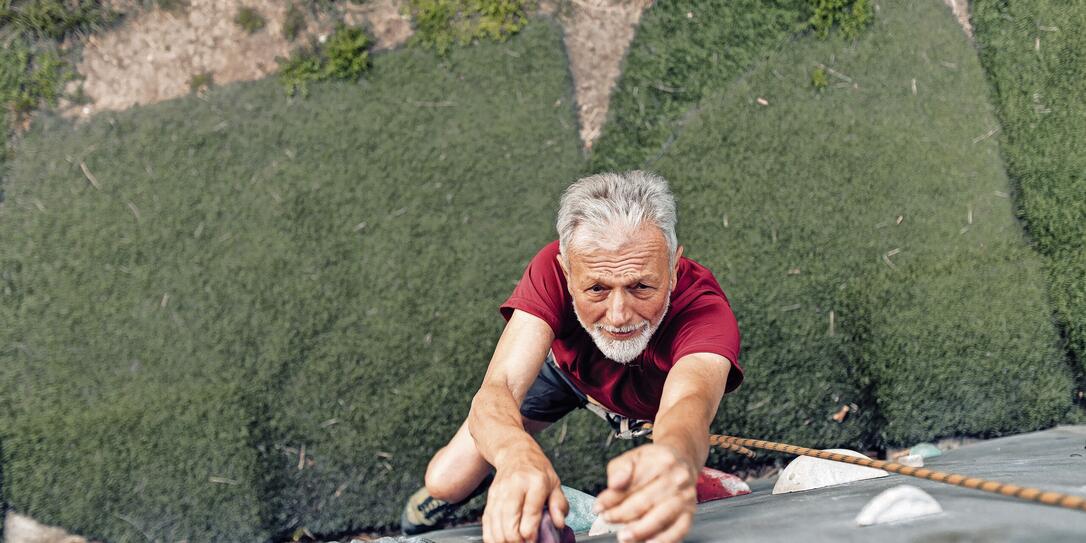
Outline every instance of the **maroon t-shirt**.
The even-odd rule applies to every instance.
[[[543,248],[531,261],[510,297],[501,305],[500,311],[507,321],[516,308],[543,319],[550,326],[556,336],[551,349],[557,364],[578,389],[612,411],[635,419],[655,420],[667,373],[680,358],[689,354],[703,352],[719,354],[733,363],[726,386],[728,392],[739,386],[743,379],[742,369],[738,364],[740,337],[736,321],[724,293],[709,269],[685,257],[680,259],[676,286],[671,294],[669,311],[642,354],[628,364],[620,364],[607,359],[595,345],[590,335],[576,319],[566,281],[556,257],[559,253],[558,240]]]

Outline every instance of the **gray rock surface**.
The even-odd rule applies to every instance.
[[[881,543],[906,542],[1079,542],[1086,541],[1086,512],[1057,508],[896,474],[885,477],[790,494],[770,495],[775,479],[751,481],[751,494],[699,505],[695,524],[686,542],[804,541],[809,542],[877,541]],[[968,445],[928,460],[927,468],[1082,496],[1086,496],[1086,426],[1066,426],[1043,431],[996,439]],[[906,483],[925,490],[941,504],[945,512],[919,519],[861,528],[853,521],[865,504],[885,489]],[[479,525],[425,534],[436,543],[475,543],[482,540]],[[617,540],[614,534],[577,538],[581,541],[608,542]]]

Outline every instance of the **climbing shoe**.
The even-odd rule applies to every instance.
[[[401,530],[404,535],[415,535],[439,529],[444,527],[444,523],[455,510],[460,506],[481,494],[488,488],[493,479],[493,473],[490,473],[467,498],[460,502],[452,503],[434,497],[429,494],[425,487],[420,488],[408,499],[401,516]]]
[[[431,531],[440,528],[442,523],[458,505],[430,496],[425,487],[422,487],[408,499],[401,516],[401,529],[404,535],[415,535]]]

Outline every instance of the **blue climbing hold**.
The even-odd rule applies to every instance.
[[[941,450],[931,443],[924,443],[920,443],[910,448],[910,454],[914,455],[918,455],[924,458],[929,458],[939,456],[942,454]]]
[[[588,532],[592,525],[595,521],[597,516],[592,510],[595,502],[595,497],[583,492],[564,485],[561,488],[569,504],[569,512],[565,519],[566,525],[572,529],[575,533],[581,533]]]

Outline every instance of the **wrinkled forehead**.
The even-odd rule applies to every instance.
[[[636,277],[655,275],[666,275],[670,255],[666,240],[661,230],[653,225],[644,225],[635,229],[626,231],[618,229],[594,233],[588,230],[574,234],[571,245],[565,249],[571,273],[579,279],[591,277],[595,278],[611,276]]]

